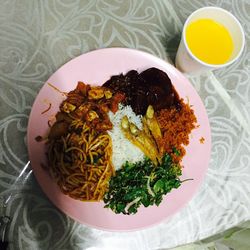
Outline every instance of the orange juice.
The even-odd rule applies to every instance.
[[[186,33],[186,38],[187,44],[192,53],[199,59],[204,62],[210,64],[223,64],[230,60],[234,47],[232,38],[228,30],[221,24],[211,19],[199,19],[192,22],[187,26]]]

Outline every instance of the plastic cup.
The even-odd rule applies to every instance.
[[[229,65],[236,61],[240,56],[244,48],[245,42],[244,32],[241,25],[234,15],[227,11],[221,8],[217,7],[204,7],[193,12],[187,19],[184,25],[181,41],[176,55],[175,64],[177,68],[181,71],[185,73],[192,74],[199,72],[221,68]],[[221,64],[210,64],[203,61],[196,57],[192,52],[188,46],[186,39],[186,29],[190,23],[199,19],[206,19],[208,18],[213,20],[218,23],[222,24],[229,32],[231,36],[233,41],[234,47],[230,60],[225,63]]]

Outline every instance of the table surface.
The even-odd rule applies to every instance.
[[[12,217],[8,232],[10,249],[86,249],[90,250],[117,249],[159,249],[168,248],[202,239],[223,231],[250,219],[250,176],[249,172],[250,164],[250,85],[249,81],[250,73],[250,4],[249,0],[189,0],[160,0],[156,1],[146,0],[98,0],[94,1],[86,0],[68,1],[70,0],[34,1],[8,0],[1,1],[0,16],[0,164],[0,195],[3,199],[10,198],[5,209],[0,206],[0,212]],[[180,212],[158,225],[145,230],[128,233],[112,233],[90,228],[74,221],[63,214],[51,204],[39,187],[30,169],[26,141],[27,123],[33,102],[39,90],[50,75],[66,62],[79,55],[91,50],[108,47],[129,47],[148,52],[170,62],[174,60],[184,22],[188,15],[198,8],[209,5],[221,7],[230,11],[240,20],[245,32],[246,46],[239,61],[226,68],[189,78],[203,101],[209,117],[212,135],[212,151],[210,165],[203,183],[196,195]]]

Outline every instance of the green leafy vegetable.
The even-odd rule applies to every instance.
[[[174,147],[173,150],[174,154],[178,156],[180,156],[180,151]]]
[[[147,207],[154,204],[158,206],[161,202],[164,195],[170,192],[174,188],[178,188],[181,184],[179,177],[182,173],[180,165],[172,162],[171,156],[167,154],[162,159],[162,164],[157,166],[154,165],[150,159],[146,158],[142,162],[132,163],[126,162],[121,169],[117,171],[115,176],[111,178],[108,191],[104,197],[105,207],[111,208],[115,213],[132,214],[136,213],[140,205]]]

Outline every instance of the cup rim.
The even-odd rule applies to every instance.
[[[184,24],[182,35],[185,46],[191,58],[197,61],[204,66],[212,68],[221,68],[229,65],[236,61],[239,58],[243,51],[245,46],[245,38],[244,31],[242,26],[238,20],[233,14],[226,10],[222,8],[213,6],[206,6],[208,7],[203,7],[196,10],[189,15]],[[242,38],[242,44],[240,49],[236,57],[229,61],[225,63],[221,64],[210,64],[205,62],[201,60],[193,54],[188,45],[186,39],[186,29],[188,25],[191,18],[198,12],[205,9],[213,9],[224,12],[225,13],[231,17],[237,24],[240,30],[240,31]]]

